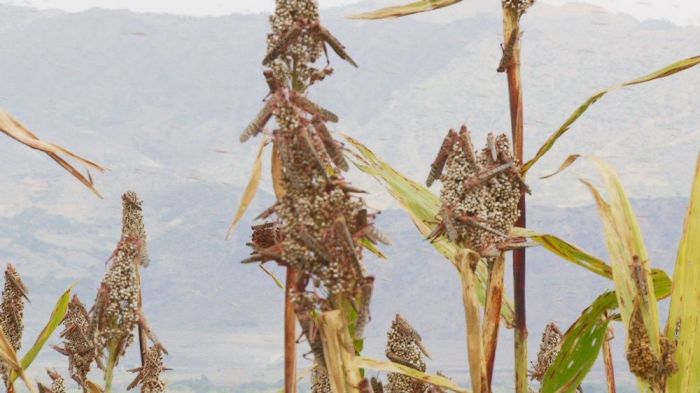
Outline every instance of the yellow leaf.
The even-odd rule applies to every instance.
[[[700,204],[700,157],[698,157],[694,182],[691,193],[689,206],[685,221],[683,235],[679,246],[674,274],[674,289],[672,296],[666,334],[670,338],[678,339],[675,358],[680,370],[668,379],[668,392],[675,392],[691,391],[700,385],[700,319],[698,319],[698,310],[700,310],[700,258]]]
[[[0,359],[9,367],[11,371],[17,374],[23,381],[31,393],[38,393],[35,384],[27,374],[23,370],[19,360],[17,354],[9,340],[5,334],[3,329],[0,329]]]
[[[470,393],[470,391],[455,384],[454,382],[447,378],[437,375],[428,374],[400,364],[388,361],[383,361],[365,357],[355,357],[355,363],[358,368],[370,369],[375,370],[402,374],[427,383],[458,393]]]
[[[42,141],[27,128],[6,111],[0,109],[0,131],[21,143],[33,149],[44,152],[99,197],[103,198],[94,186],[92,179],[88,172],[87,177],[81,173],[60,155],[64,155],[76,160],[86,166],[94,169],[100,172],[104,172],[105,168],[70,151],[60,146]]]
[[[584,182],[594,196],[604,228],[607,246],[610,254],[617,297],[624,326],[629,331],[632,319],[632,315],[636,307],[640,308],[650,343],[651,349],[656,356],[660,356],[660,333],[658,307],[651,275],[650,263],[641,232],[631,205],[616,173],[613,168],[603,161],[592,157],[593,161],[604,179],[609,201],[605,200],[597,189],[588,182]],[[647,389],[648,383],[638,378],[638,384],[642,390]]]
[[[267,142],[266,138],[262,141],[254,162],[253,168],[249,182],[242,196],[240,204],[233,220],[226,234],[226,239],[229,239],[231,235],[249,207],[258,190],[262,174],[262,155]]]
[[[421,0],[409,4],[384,8],[374,11],[354,15],[349,17],[351,19],[380,19],[400,17],[438,9],[459,3],[462,0]]]

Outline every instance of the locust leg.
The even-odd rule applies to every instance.
[[[496,138],[494,134],[490,132],[487,136],[487,147],[489,154],[490,152],[490,157],[493,162],[497,162],[498,158],[498,154],[496,144]]]
[[[328,44],[340,58],[346,61],[352,65],[357,68],[358,66],[355,62],[346,51],[344,46],[336,37],[332,35],[329,31],[319,24],[312,27],[324,42]]]
[[[512,161],[511,162],[499,165],[486,170],[486,171],[479,173],[473,178],[467,181],[464,186],[467,191],[475,187],[477,187],[487,182],[494,177],[500,174],[511,170],[516,164]]]
[[[478,218],[466,216],[462,216],[455,218],[459,223],[471,226],[485,231],[493,234],[499,237],[504,238],[508,238],[508,235],[503,233],[484,224],[480,222]]]

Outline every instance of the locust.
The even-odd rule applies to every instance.
[[[304,20],[300,20],[283,35],[276,45],[272,47],[264,58],[262,64],[266,66],[273,62],[277,58],[285,54],[286,50],[300,37],[304,34],[310,34],[324,43],[324,50],[327,55],[326,45],[330,46],[337,55],[342,59],[346,61],[356,68],[358,67],[356,63],[347,52],[345,46],[332,34],[317,21],[311,22]]]

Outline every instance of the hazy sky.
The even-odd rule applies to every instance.
[[[136,11],[163,12],[201,16],[206,15],[223,15],[235,12],[255,12],[272,10],[274,0],[0,0],[0,3],[35,6],[41,8],[58,8],[71,11],[77,11],[94,7],[117,8],[128,8]],[[577,2],[585,2],[602,6],[614,11],[619,11],[631,14],[641,19],[652,18],[665,18],[680,24],[700,24],[700,0],[581,0]],[[357,2],[356,0],[320,0],[321,6],[327,7]],[[573,1],[570,0],[540,0],[548,3],[562,4]],[[409,0],[396,0],[397,5]]]

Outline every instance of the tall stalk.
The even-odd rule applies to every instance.
[[[513,148],[516,159],[523,163],[524,132],[523,127],[523,95],[520,71],[520,30],[519,21],[522,14],[531,2],[520,0],[503,0],[504,55],[500,70],[506,69],[510,107]],[[514,250],[513,256],[514,292],[515,318],[515,376],[517,393],[524,393],[528,392],[527,371],[527,337],[525,284],[526,256],[524,248]],[[520,216],[516,224],[520,227],[526,227],[526,207],[524,193],[519,204]]]
[[[293,267],[287,267],[286,274],[284,314],[284,379],[285,393],[297,393],[296,378],[296,316],[292,299],[293,290],[296,285],[298,273]]]

